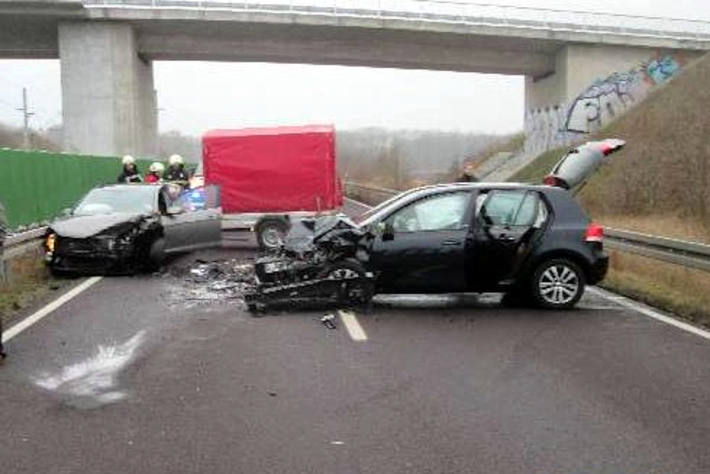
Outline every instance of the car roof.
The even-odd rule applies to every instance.
[[[419,194],[423,195],[449,191],[464,190],[468,190],[489,189],[493,188],[498,189],[513,189],[534,190],[544,192],[555,192],[560,189],[552,186],[526,183],[500,182],[458,182],[456,183],[446,183],[429,185],[409,190],[412,195]]]

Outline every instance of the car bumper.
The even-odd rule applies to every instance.
[[[118,252],[114,253],[102,253],[96,254],[76,253],[56,254],[46,253],[45,260],[50,269],[60,272],[88,275],[101,275],[109,273],[121,273],[134,270],[130,257],[130,253],[126,252]]]
[[[602,254],[596,258],[590,267],[589,272],[588,279],[587,283],[592,285],[597,283],[604,279],[607,273],[609,265],[609,258],[607,254]]]

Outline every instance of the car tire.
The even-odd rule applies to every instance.
[[[148,250],[148,257],[147,261],[149,270],[154,271],[159,270],[163,263],[165,259],[165,239],[162,237],[157,237],[152,241]]]
[[[348,259],[330,264],[323,272],[322,278],[327,279],[343,279],[342,284],[338,286],[336,297],[339,304],[348,307],[359,307],[369,312],[372,299],[374,295],[374,285],[371,279],[367,277],[367,271],[361,263],[352,259]]]
[[[280,249],[284,241],[289,229],[288,223],[279,219],[267,219],[257,225],[256,232],[257,241],[260,249],[262,250],[271,251]]]
[[[569,309],[577,303],[584,293],[586,281],[584,273],[578,265],[570,260],[562,258],[547,260],[537,267],[531,279],[531,294],[535,303],[539,306],[546,309]]]

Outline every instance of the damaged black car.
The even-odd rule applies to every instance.
[[[204,204],[195,207],[193,197],[179,186],[171,184],[119,184],[93,188],[72,210],[67,210],[64,217],[53,222],[48,229],[45,242],[46,252],[45,260],[53,273],[103,274],[110,273],[134,273],[139,271],[157,269],[168,255],[221,245],[221,212],[219,206],[218,189],[203,189]]]
[[[272,303],[312,298],[325,298],[343,305],[367,305],[375,293],[411,293],[503,292],[507,302],[528,303],[551,309],[571,308],[580,300],[587,284],[595,284],[605,277],[609,260],[603,249],[603,228],[591,222],[574,198],[574,193],[610,154],[623,146],[623,140],[606,140],[575,148],[558,163],[544,185],[501,183],[459,183],[428,186],[407,191],[352,219],[345,216],[330,216],[294,224],[280,252],[256,259],[257,286],[246,298],[250,310],[258,310]]]

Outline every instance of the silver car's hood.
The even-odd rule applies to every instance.
[[[49,227],[59,236],[73,238],[87,238],[98,234],[110,228],[123,223],[137,222],[144,215],[140,214],[118,213],[89,216],[75,216],[56,221]]]

